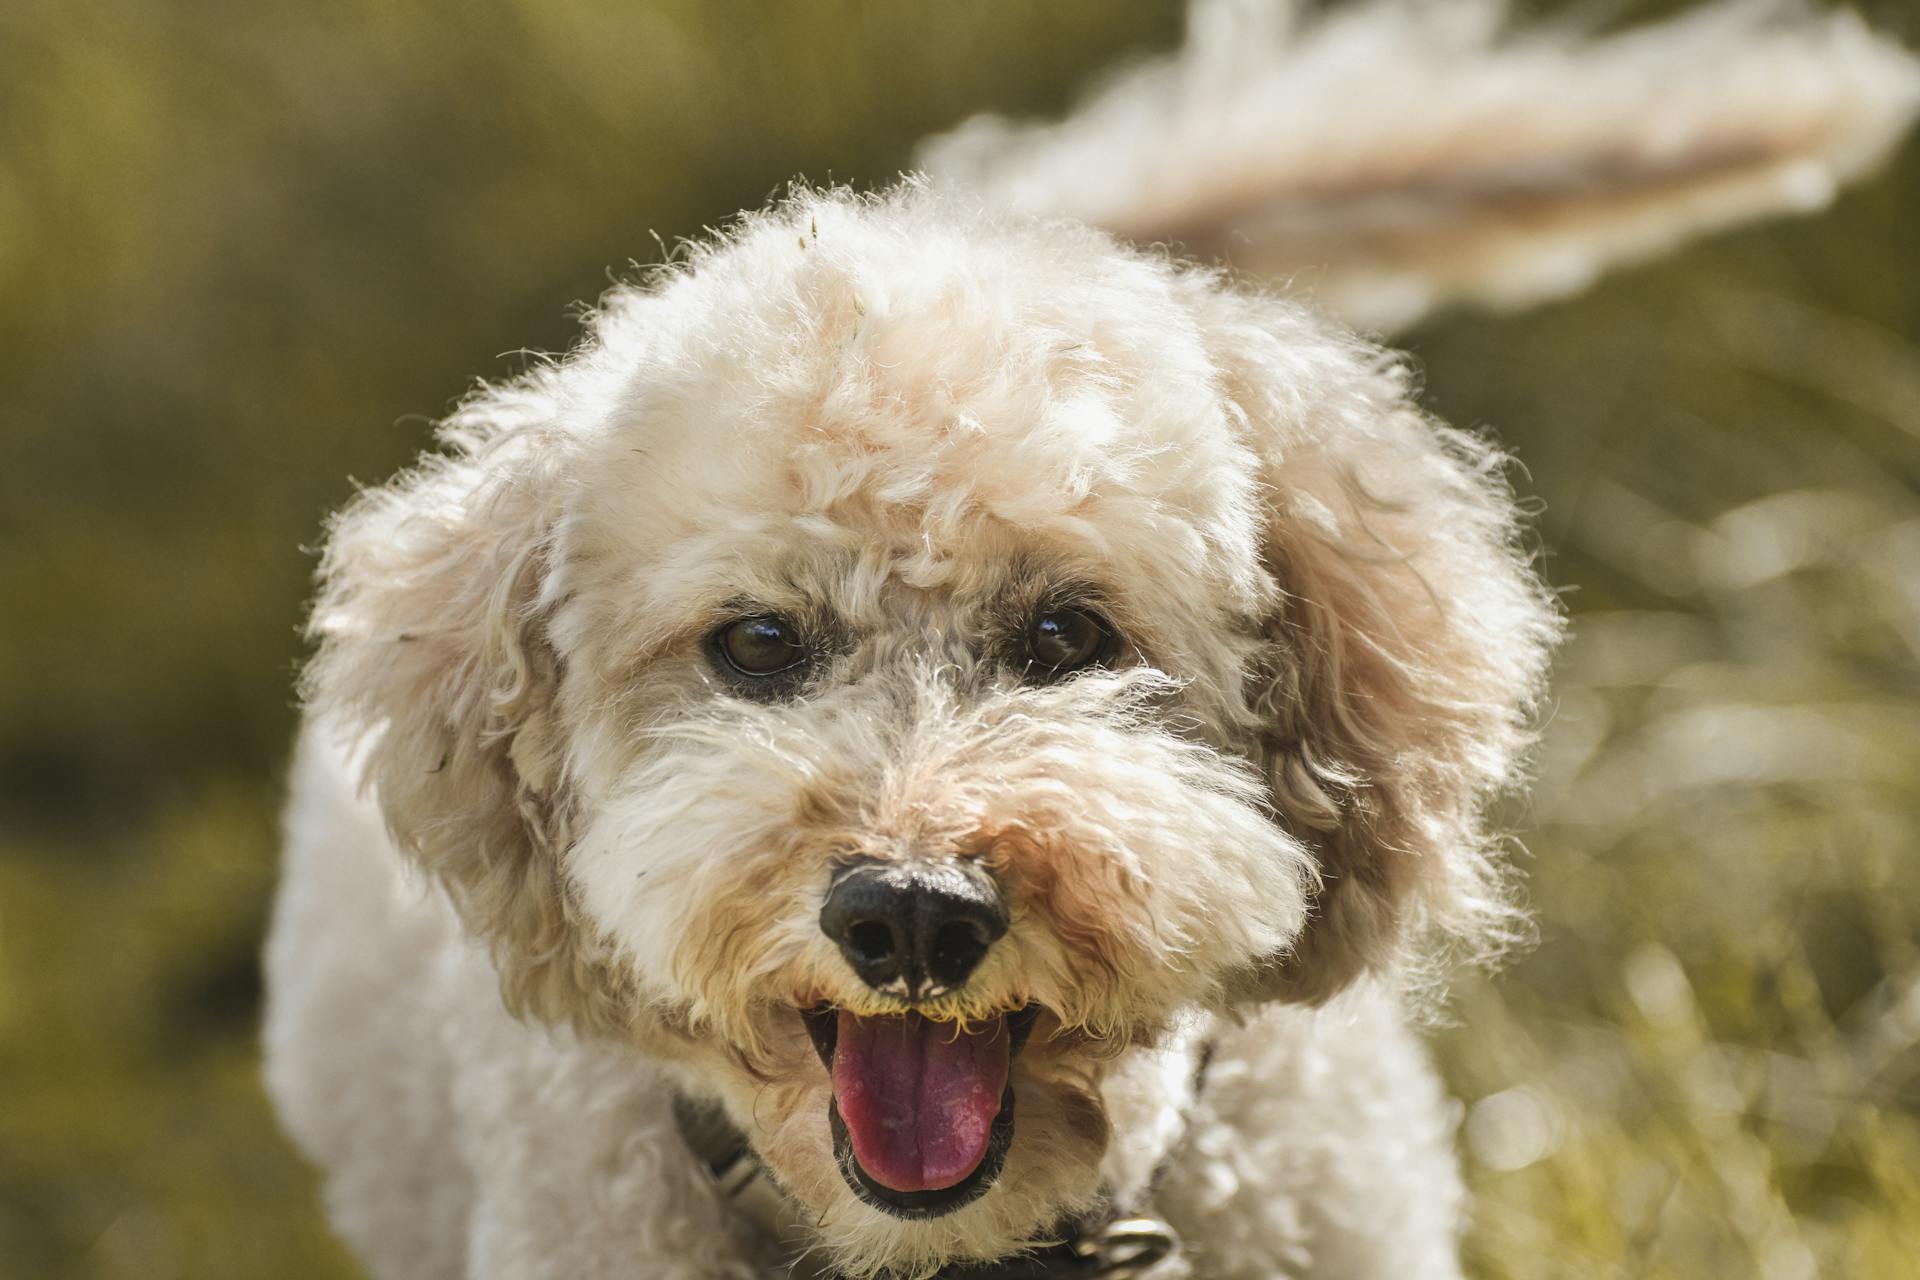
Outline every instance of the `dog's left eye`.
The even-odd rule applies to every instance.
[[[762,615],[737,620],[724,626],[714,636],[714,648],[726,665],[739,674],[751,677],[766,677],[794,671],[808,661],[810,654],[795,624],[776,615]]]
[[[1028,649],[1036,675],[1048,679],[1056,678],[1107,661],[1119,644],[1113,626],[1097,613],[1079,607],[1061,607],[1044,611],[1035,618],[1028,633]]]

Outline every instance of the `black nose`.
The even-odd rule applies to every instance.
[[[910,1000],[936,997],[963,985],[991,947],[1008,929],[1007,911],[996,886],[983,872],[955,865],[896,865],[858,864],[837,874],[820,913],[820,925],[861,979],[874,989]]]

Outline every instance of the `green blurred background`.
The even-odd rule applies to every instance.
[[[0,1277],[345,1277],[357,1272],[320,1217],[313,1178],[277,1132],[257,1080],[258,951],[271,885],[301,609],[322,512],[408,460],[471,377],[511,372],[519,350],[565,348],[572,304],[669,242],[762,201],[789,175],[882,182],[922,136],[979,111],[1056,112],[1096,69],[1179,39],[1177,3],[751,3],[714,0],[11,1],[0,10],[0,1158]],[[1446,316],[1409,335],[1440,414],[1493,431],[1527,461],[1553,576],[1576,616],[1535,799],[1518,814],[1543,940],[1497,980],[1466,979],[1436,1048],[1463,1105],[1463,1149],[1479,1202],[1469,1261],[1483,1276],[1912,1276],[1920,1239],[1920,367],[1920,149],[1912,147],[1826,217],[1739,232],[1525,317]],[[1869,12],[1915,44],[1920,9],[1886,0]],[[1630,0],[1604,9],[1609,22],[1648,15]]]

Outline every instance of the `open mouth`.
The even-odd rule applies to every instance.
[[[828,1116],[837,1164],[851,1189],[867,1204],[899,1218],[934,1218],[953,1212],[985,1194],[999,1176],[1013,1139],[1015,1109],[1010,1064],[1029,1036],[1039,1006],[1030,1005],[1016,1012],[966,1024],[933,1021],[917,1013],[865,1017],[826,1005],[802,1012],[815,1047],[832,1078],[833,1094]]]

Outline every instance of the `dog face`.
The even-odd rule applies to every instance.
[[[1198,1012],[1264,999],[1322,1000],[1368,969],[1399,970],[1436,938],[1496,941],[1509,917],[1478,818],[1487,796],[1511,782],[1554,619],[1520,554],[1495,455],[1413,410],[1398,368],[1291,306],[1122,249],[1091,231],[995,221],[912,186],[876,199],[811,194],[753,219],[644,289],[616,290],[570,358],[474,398],[445,427],[450,451],[358,501],[331,529],[307,691],[314,708],[371,737],[367,769],[400,847],[434,874],[493,955],[516,1011],[636,1043],[720,1092],[770,1170],[823,1221],[823,1240],[848,1270],[911,1269],[1008,1252],[1094,1197],[1109,1134],[1100,1085],[1113,1064]]]

